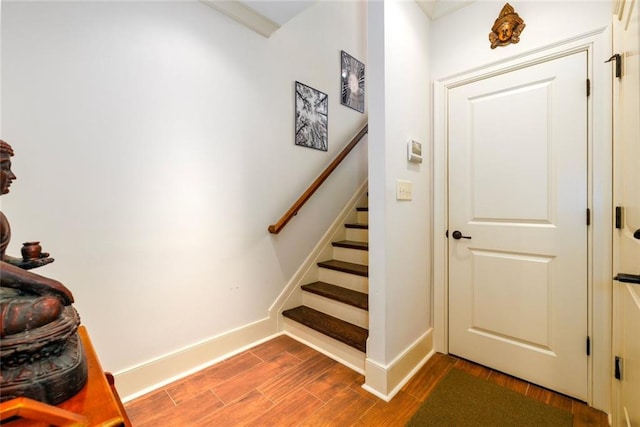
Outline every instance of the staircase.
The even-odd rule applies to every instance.
[[[317,262],[308,281],[300,287],[302,295],[302,305],[282,311],[285,331],[357,371],[363,374],[368,333],[368,210],[365,196],[358,202],[355,214],[348,219],[355,220],[344,224],[344,229],[337,233],[328,248],[322,252],[325,260]]]

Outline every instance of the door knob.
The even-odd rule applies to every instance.
[[[452,233],[452,237],[457,240],[461,239],[462,238],[467,239],[471,239],[471,236],[465,236],[459,231],[457,230]]]
[[[636,239],[640,240],[640,229],[639,229],[635,231],[633,235],[635,239]]]

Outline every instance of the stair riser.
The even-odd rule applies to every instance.
[[[333,247],[333,259],[365,265],[368,265],[368,251],[348,248],[338,247]]]
[[[349,289],[365,293],[368,293],[368,278],[366,277],[323,268],[318,269],[319,276],[318,280],[337,285]]]
[[[361,327],[367,329],[368,329],[368,312],[364,310],[315,294],[307,292],[303,292],[303,305],[315,309],[324,313]]]
[[[349,240],[357,241],[368,242],[368,231],[367,229],[363,229],[347,228],[346,231],[346,239]]]
[[[361,211],[357,212],[357,222],[363,224],[368,224],[368,211],[359,212]]]
[[[362,374],[365,374],[365,354],[345,344],[331,338],[288,318],[283,318],[283,325],[285,330],[297,339],[301,340],[308,344],[335,360]]]

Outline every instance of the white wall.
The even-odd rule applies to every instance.
[[[371,322],[367,356],[369,362],[388,370],[413,345],[424,335],[431,325],[430,277],[431,273],[431,233],[430,228],[431,148],[429,52],[428,43],[429,20],[415,2],[388,0],[369,4],[370,131],[369,140],[370,273],[369,277]],[[422,164],[408,163],[407,158],[407,139],[415,139],[423,144],[424,160]],[[398,179],[412,181],[414,194],[412,201],[396,201],[396,183]],[[397,384],[387,384],[391,389]]]
[[[170,2],[2,2],[2,137],[15,148],[14,170],[18,178],[2,202],[2,209],[12,223],[13,241],[8,252],[17,256],[22,242],[38,239],[57,261],[39,272],[62,281],[74,292],[77,308],[107,371],[120,371],[203,341],[266,317],[268,308],[359,185],[366,179],[367,145],[357,148],[278,237],[266,231],[366,122],[366,116],[339,104],[339,59],[342,48],[366,64],[366,4],[362,2],[319,2],[286,24],[268,40],[197,1]],[[329,94],[329,153],[293,145],[295,79]]]
[[[479,0],[451,14],[433,21],[430,34],[430,69],[433,80],[437,80],[512,57],[578,36],[590,31],[608,26],[611,18],[611,1],[600,0],[584,1],[563,1],[553,0],[547,1],[529,0],[509,2],[527,25],[521,34],[519,43],[491,49],[488,35],[505,2],[503,1]]]

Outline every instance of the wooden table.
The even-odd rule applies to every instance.
[[[78,332],[83,345],[87,361],[88,377],[87,384],[75,395],[69,399],[55,406],[47,405],[24,398],[14,399],[1,404],[3,424],[9,427],[36,427],[53,425],[94,426],[108,427],[119,426],[131,427],[131,423],[115,388],[112,374],[104,372],[98,358],[85,327],[80,325]],[[64,419],[65,415],[76,415],[75,420]],[[4,420],[5,416],[13,413],[19,416]]]

